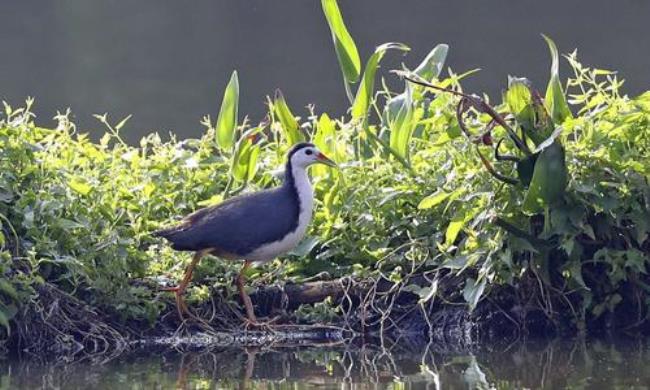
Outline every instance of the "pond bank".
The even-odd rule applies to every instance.
[[[534,290],[534,279],[515,287],[493,287],[488,298],[479,301],[473,311],[463,302],[463,292],[458,289],[458,278],[454,276],[440,277],[435,298],[424,301],[411,286],[418,285],[425,289],[430,279],[427,275],[416,275],[406,282],[395,283],[385,279],[369,279],[356,281],[349,278],[276,286],[259,287],[251,296],[259,316],[268,319],[268,323],[258,328],[244,327],[238,303],[226,300],[219,290],[212,291],[211,299],[193,308],[198,319],[189,318],[181,323],[170,296],[167,308],[153,325],[140,322],[120,322],[116,314],[91,307],[47,282],[39,287],[38,298],[18,312],[15,329],[5,346],[10,353],[45,354],[70,357],[99,356],[110,359],[135,348],[155,346],[191,350],[207,348],[318,345],[341,344],[354,338],[404,340],[413,339],[447,346],[452,349],[464,349],[486,342],[510,343],[525,338],[612,334],[628,331],[648,334],[648,321],[628,305],[621,305],[610,315],[586,317],[586,326],[570,311],[572,296],[549,297],[550,301],[536,301],[545,297]],[[339,314],[327,322],[313,321],[309,323],[297,317],[297,309],[326,304]],[[554,311],[545,311],[550,306]]]

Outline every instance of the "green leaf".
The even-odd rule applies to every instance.
[[[434,78],[438,77],[442,71],[448,51],[449,46],[445,44],[439,44],[433,48],[421,63],[413,72],[426,81],[430,81]]]
[[[533,101],[532,94],[529,87],[529,81],[521,78],[509,78],[509,86],[504,96],[504,101],[507,105],[509,110],[515,117],[519,125],[525,128],[526,134],[534,133],[535,127],[535,114],[533,106]]]
[[[541,211],[544,207],[549,206],[561,198],[565,191],[568,180],[568,175],[564,149],[560,143],[555,141],[552,145],[540,152],[535,164],[533,174],[528,191],[525,198],[523,207],[525,212],[530,213],[536,213]]]
[[[277,90],[273,104],[273,110],[277,119],[280,121],[284,136],[290,146],[305,140],[299,129],[299,125],[295,117],[290,110],[283,95],[280,90]]]
[[[362,80],[360,84],[352,106],[352,118],[355,119],[365,118],[366,117],[373,98],[374,90],[375,75],[380,62],[387,50],[393,49],[398,50],[405,51],[409,50],[408,46],[400,43],[386,43],[377,47],[375,51],[368,61],[365,67]]]
[[[323,11],[330,29],[340,67],[342,71],[344,78],[347,83],[356,83],[359,79],[361,63],[357,48],[345,25],[336,0],[322,0],[321,2]]]
[[[308,255],[320,241],[317,237],[311,236],[307,236],[292,250],[288,254],[293,255],[300,257],[303,257]]]
[[[449,198],[454,192],[446,192],[441,190],[422,199],[418,205],[418,209],[428,209],[434,207]]]
[[[238,122],[239,83],[238,78],[237,71],[233,71],[229,82],[224,93],[220,109],[215,128],[218,146],[223,151],[229,151],[233,147],[236,127]]]
[[[338,142],[335,122],[325,113],[320,116],[317,124],[315,133],[311,141],[318,147],[318,149],[337,163],[341,163],[345,158],[345,143],[341,142]],[[321,164],[318,164],[311,169],[315,176],[325,176],[330,172],[334,175],[338,175],[338,173],[330,167],[325,166]]]
[[[131,119],[132,115],[130,114],[124,118],[116,125],[115,126],[115,130],[117,131],[121,130],[128,121],[129,120]]]
[[[463,296],[465,300],[469,305],[470,311],[473,311],[476,307],[480,299],[483,294],[486,284],[485,278],[479,282],[472,278],[467,278],[465,284],[463,291]]]
[[[11,298],[14,300],[18,300],[18,295],[16,290],[12,284],[8,281],[6,279],[2,278],[1,280],[0,278],[0,293],[2,293],[6,296]]]
[[[453,244],[466,222],[466,217],[465,212],[461,211],[455,215],[449,224],[446,230],[445,235],[445,244],[448,246]]]
[[[261,124],[261,125],[244,133],[238,142],[235,153],[233,157],[233,162],[231,168],[231,173],[234,179],[241,182],[247,182],[253,179],[257,171],[257,162],[260,151],[260,145],[256,141],[256,135],[265,129],[266,124]]]
[[[545,35],[542,35],[548,45],[552,58],[551,73],[545,96],[545,105],[551,116],[552,120],[555,124],[561,124],[568,118],[573,118],[567,102],[559,77],[559,55],[558,50],[555,44],[550,38]]]
[[[82,179],[80,178],[72,178],[68,183],[69,187],[75,191],[76,192],[82,195],[88,195],[92,189],[93,188]]]
[[[404,94],[398,95],[399,101],[401,104],[394,117],[390,113],[388,126],[390,130],[390,136],[389,145],[399,156],[407,160],[409,159],[409,144],[413,133],[419,120],[419,116],[416,112],[413,102],[412,95],[412,90],[410,84],[407,84]],[[391,108],[391,101],[387,104]]]
[[[535,164],[537,160],[538,154],[532,154],[516,162],[516,168],[518,175],[520,181],[524,187],[529,187],[534,171]]]

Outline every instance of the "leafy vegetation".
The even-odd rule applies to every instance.
[[[298,282],[315,277],[385,280],[418,297],[420,306],[441,299],[467,303],[471,310],[501,285],[519,289],[524,310],[540,310],[552,321],[564,315],[578,328],[622,306],[636,306],[641,325],[650,307],[650,283],[646,269],[650,256],[650,92],[631,99],[620,92],[622,83],[614,72],[584,67],[573,53],[565,57],[574,73],[564,86],[560,83],[558,49],[546,38],[552,57],[550,78],[544,98],[525,78],[510,78],[501,102],[494,103],[462,91],[461,80],[473,73],[442,75],[448,46],[438,44],[414,71],[403,69],[404,91],[377,89],[376,76],[382,57],[409,47],[395,43],[380,45],[362,69],[356,48],[334,0],[322,0],[350,100],[350,113],[339,119],[312,110],[297,118],[280,91],[269,102],[268,116],[256,126],[238,117],[239,80],[235,72],[226,89],[216,123],[204,117],[206,131],[200,139],[164,140],[156,133],[143,138],[138,146],[126,144],[119,135],[129,118],[114,124],[107,115],[97,116],[107,131],[97,144],[78,132],[66,113],[58,116],[58,128],[44,129],[35,124],[30,101],[20,109],[5,104],[0,126],[0,324],[6,337],[17,319],[39,300],[39,287],[48,284],[123,321],[155,322],[171,304],[166,294],[142,282],[178,278],[188,257],[151,238],[150,232],[199,207],[213,204],[237,193],[276,184],[285,153],[294,142],[309,139],[342,167],[340,172],[317,166],[313,172],[318,204],[311,234],[291,255],[255,270],[249,276],[257,283]],[[198,268],[192,293],[195,302],[206,298],[206,286],[218,288],[228,300],[232,296],[231,280],[240,265],[207,258]],[[343,310],[331,300],[311,310],[301,307],[300,318],[329,318]],[[454,289],[460,295],[447,295],[439,285],[449,275],[464,281]],[[426,282],[414,280],[424,274]]]

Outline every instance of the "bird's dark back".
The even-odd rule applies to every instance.
[[[157,232],[157,234],[171,241],[174,249],[195,251],[214,248],[218,252],[222,252],[243,257],[262,245],[279,240],[297,228],[300,209],[299,199],[294,187],[290,185],[284,185],[280,187],[230,199],[220,204],[199,210],[186,218],[179,226]]]

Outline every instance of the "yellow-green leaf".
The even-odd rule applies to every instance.
[[[330,29],[340,67],[347,83],[356,83],[359,79],[361,64],[357,48],[345,25],[336,0],[322,0],[321,2],[323,11]]]
[[[449,224],[446,230],[445,235],[445,244],[448,246],[453,244],[466,222],[466,217],[464,212],[458,212],[454,217]]]
[[[447,199],[453,192],[439,191],[426,197],[422,199],[418,205],[418,209],[428,209],[433,207],[441,203]]]
[[[559,124],[563,123],[568,118],[572,117],[559,77],[559,55],[558,50],[555,44],[550,38],[543,34],[543,36],[549,48],[552,59],[551,74],[545,96],[545,105],[554,123]]]
[[[237,127],[238,117],[239,85],[237,72],[233,71],[229,82],[224,93],[220,109],[215,128],[218,146],[223,151],[228,151],[233,147],[236,127]]]
[[[72,189],[76,192],[82,195],[86,195],[89,194],[92,189],[92,187],[80,178],[72,178],[68,183],[71,189]]]
[[[273,104],[273,110],[278,121],[279,119],[285,138],[290,146],[300,142],[304,141],[304,137],[300,131],[298,122],[290,110],[281,91],[277,90]]]
[[[352,115],[353,119],[365,118],[367,114],[373,98],[374,90],[375,75],[380,62],[387,50],[394,49],[403,51],[407,51],[410,49],[406,45],[399,43],[386,43],[377,47],[375,51],[366,64],[361,82],[354,100],[352,108]]]

